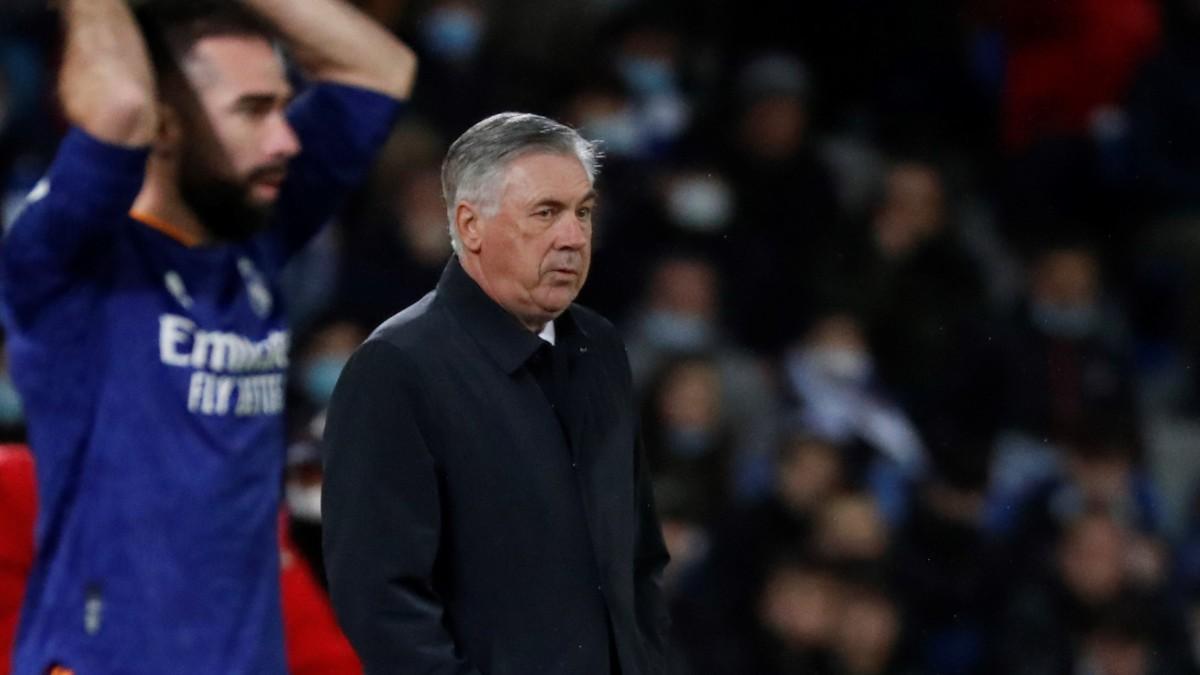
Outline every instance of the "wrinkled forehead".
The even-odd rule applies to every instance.
[[[278,45],[265,37],[256,35],[229,34],[202,37],[180,59],[183,71],[192,86],[199,91],[223,87],[260,90],[266,92],[277,92],[290,91],[283,54]]]
[[[505,161],[500,167],[497,184],[501,194],[514,192],[531,196],[554,194],[564,198],[584,199],[595,196],[593,176],[589,175],[582,161],[574,152],[550,150],[538,148],[517,154]]]

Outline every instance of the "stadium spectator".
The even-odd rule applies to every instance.
[[[891,536],[877,504],[870,495],[862,492],[847,491],[826,501],[819,510],[813,533],[812,548],[823,559],[853,567],[876,568],[889,571],[893,550]]]
[[[848,575],[843,580],[840,608],[832,642],[833,664],[831,671],[835,675],[914,675],[923,671],[912,667],[908,662],[910,657],[905,652],[903,611],[885,584],[867,577]]]
[[[445,211],[439,195],[440,174],[435,163],[404,169],[392,178],[381,208],[358,223],[360,229],[347,239],[343,255],[354,263],[343,265],[338,275],[335,305],[339,313],[355,317],[366,325],[376,325],[389,316],[419,299],[435,284],[450,254],[450,247],[445,232]]]
[[[680,251],[661,257],[651,268],[650,277],[625,331],[627,345],[635,386],[641,392],[646,392],[653,378],[671,361],[683,357],[698,357],[709,361],[715,372],[720,397],[719,422],[729,437],[731,484],[740,495],[762,489],[765,479],[763,464],[769,461],[776,433],[774,417],[779,407],[766,364],[734,342],[726,330],[719,267],[702,255]]]
[[[644,134],[643,154],[638,157],[645,160],[660,160],[673,155],[678,150],[678,144],[690,127],[694,113],[687,77],[686,51],[678,14],[665,10],[652,11],[648,4],[631,10],[615,21],[610,42],[614,46],[611,61],[631,100],[634,126]]]
[[[480,0],[436,0],[427,4],[417,15],[408,17],[412,22],[413,42],[422,62],[414,93],[414,105],[424,118],[434,124],[443,137],[453,138],[494,108],[503,91],[497,60],[485,51],[488,41],[493,39],[491,15]]]
[[[910,477],[917,477],[925,470],[926,460],[923,443],[905,412],[891,399],[886,383],[881,381],[876,369],[876,361],[859,319],[849,312],[836,310],[819,316],[806,331],[802,340],[788,351],[784,364],[787,388],[798,406],[798,415],[803,425],[815,433],[845,446],[863,442],[873,452],[871,456],[859,458],[853,469],[857,475],[867,472],[874,459],[883,459],[901,473]]]
[[[359,322],[341,317],[326,317],[316,322],[295,344],[288,396],[288,441],[284,496],[289,518],[287,524],[292,546],[312,569],[319,584],[324,587],[326,583],[321,543],[321,526],[322,446],[326,411],[337,380],[351,354],[367,336],[367,330]]]
[[[1105,416],[1134,424],[1137,416],[1133,378],[1133,353],[1120,313],[1106,298],[1100,257],[1087,243],[1067,239],[1045,242],[1030,264],[1028,297],[1012,327],[1004,355],[1006,425],[1036,438],[1055,437],[1084,427],[1091,416]]]
[[[958,361],[974,325],[986,311],[984,289],[978,264],[963,242],[942,169],[931,161],[905,158],[891,164],[886,173],[881,197],[869,223],[861,267],[850,266],[839,278],[862,304],[869,342],[877,364],[879,377],[919,426],[946,404],[947,389],[955,380]]]
[[[686,584],[676,592],[678,637],[698,671],[707,666],[713,673],[748,673],[746,660],[756,650],[757,601],[772,565],[779,559],[810,548],[822,505],[840,491],[844,483],[843,450],[830,442],[800,430],[787,436],[779,445],[771,475],[773,479],[769,493],[731,509],[712,530],[712,540],[707,557]]]
[[[1152,649],[1169,659],[1180,647],[1182,623],[1173,614],[1174,609],[1162,599],[1166,581],[1161,564],[1150,576],[1141,565],[1146,547],[1155,545],[1105,513],[1089,512],[1080,515],[1066,525],[1056,545],[1048,575],[1027,575],[1010,596],[998,643],[997,664],[1006,671],[1034,674],[1072,672],[1085,666],[1090,652],[1111,653],[1109,648],[1145,642],[1140,638],[1120,640],[1116,646],[1109,642],[1114,636],[1104,628],[1112,612],[1125,613],[1132,607],[1143,613],[1137,618],[1152,641]]]
[[[721,160],[727,171],[739,210],[728,236],[727,277],[731,284],[731,295],[740,299],[732,308],[740,339],[755,350],[774,355],[794,336],[799,325],[811,308],[813,280],[831,250],[827,243],[838,225],[836,197],[832,174],[816,151],[810,119],[811,76],[803,64],[782,54],[764,54],[747,63],[737,77],[737,107],[723,132],[727,145]],[[780,308],[778,298],[786,298],[786,305]]]
[[[1161,534],[1161,501],[1138,461],[1137,441],[1128,430],[1096,420],[1090,422],[1078,434],[1056,438],[1060,465],[1057,471],[1031,483],[1011,497],[1011,501],[1002,508],[1010,514],[1009,526],[998,520],[993,523],[1009,542],[1011,563],[1018,573],[1031,573],[1044,567],[1052,557],[1063,528],[1087,513],[1105,513],[1122,526],[1143,535]]]
[[[1187,122],[1197,110],[1197,102],[1187,95],[1200,81],[1200,52],[1197,47],[1197,39],[1200,35],[1200,9],[1190,2],[1164,3],[1166,39],[1162,47],[1137,74],[1128,97],[1129,137],[1132,164],[1130,174],[1131,186],[1141,206],[1151,214],[1166,216],[1195,212],[1200,206],[1197,196],[1200,185],[1200,134]]]
[[[833,672],[833,649],[838,630],[844,589],[834,567],[816,559],[799,556],[779,558],[769,566],[764,584],[757,598],[757,617],[758,643],[745,661],[750,667],[742,671],[775,675],[829,675]]]
[[[699,356],[679,358],[665,363],[646,389],[643,408],[643,434],[647,459],[654,478],[656,496],[665,502],[677,505],[675,510],[691,522],[707,526],[728,507],[732,491],[731,470],[733,461],[730,432],[722,411],[724,404],[719,372],[711,358]]]
[[[909,656],[921,666],[922,672],[978,674],[990,672],[992,639],[996,618],[1015,573],[993,534],[986,529],[986,508],[989,485],[988,454],[970,446],[969,441],[962,439],[946,450],[927,479],[915,486],[911,509],[901,530],[896,533],[896,588],[910,632]]]

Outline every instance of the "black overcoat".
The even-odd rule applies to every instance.
[[[381,325],[351,358],[337,386],[328,414],[323,504],[325,554],[334,611],[369,673],[524,675],[609,675],[615,657],[623,675],[665,673],[667,617],[659,585],[667,558],[640,449],[630,373],[624,347],[609,321],[575,304],[555,321],[559,396],[547,395],[531,369],[531,358],[543,343],[484,293],[452,257],[435,291]]]

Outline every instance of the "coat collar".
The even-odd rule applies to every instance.
[[[450,258],[437,285],[437,296],[444,301],[462,326],[504,372],[511,375],[526,362],[540,347],[544,341],[528,330],[513,316],[487,295],[462,267],[456,254]],[[586,344],[586,334],[574,319],[572,306],[555,320],[556,338],[558,346],[573,347]]]

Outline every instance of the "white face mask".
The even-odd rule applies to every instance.
[[[871,358],[868,354],[859,350],[836,347],[818,347],[808,351],[806,356],[818,369],[830,376],[847,381],[862,383],[868,379],[872,371],[873,366]]]
[[[286,501],[290,512],[293,517],[299,520],[312,523],[321,523],[321,484],[303,485],[290,482],[286,486]]]
[[[681,180],[669,190],[667,204],[672,220],[681,227],[698,232],[715,232],[723,230],[729,223],[732,218],[734,205],[732,191],[722,180],[709,177],[698,177]]]

